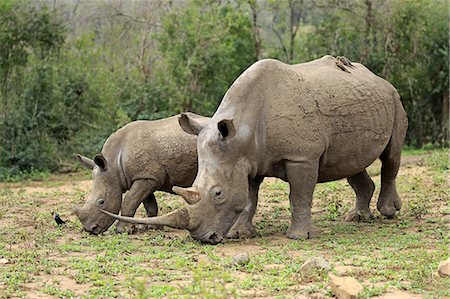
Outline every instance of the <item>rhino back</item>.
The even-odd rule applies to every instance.
[[[299,121],[304,119],[303,126],[311,125],[311,130],[317,135],[321,135],[325,148],[321,157],[319,179],[323,181],[332,180],[340,176],[345,177],[364,169],[380,156],[391,138],[395,117],[396,102],[400,102],[399,95],[393,86],[383,79],[375,75],[363,65],[355,63],[355,68],[348,68],[350,74],[336,67],[335,60],[327,57],[319,62],[317,69],[311,70],[311,65],[307,66],[308,71],[303,70],[301,65],[293,67],[303,79],[297,101],[303,103],[300,108]]]
[[[263,175],[283,177],[283,161],[302,161],[320,159],[319,181],[325,181],[346,177],[362,170],[379,157],[389,141],[393,127],[396,103],[399,99],[397,92],[388,82],[376,76],[361,64],[355,64],[356,68],[349,68],[349,73],[337,67],[335,57],[326,56],[315,61],[296,65],[287,65],[275,60],[260,61],[248,69],[231,87],[213,118],[218,119],[232,112],[237,124],[248,123],[250,118],[257,121],[247,126],[253,129],[256,142],[249,141],[255,145],[257,154],[252,156],[259,160],[259,174]]]
[[[155,181],[157,190],[166,191],[171,191],[172,185],[189,186],[194,180],[197,168],[196,137],[186,133],[179,127],[177,116],[173,116],[165,119],[153,121],[136,121],[129,124],[120,129],[110,137],[108,141],[105,145],[104,150],[115,153],[117,159],[119,159],[123,169],[125,177],[131,182],[139,179],[150,179]]]

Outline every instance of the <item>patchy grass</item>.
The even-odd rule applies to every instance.
[[[345,180],[318,185],[315,191],[313,214],[315,223],[322,233],[319,238],[300,241],[289,240],[284,235],[290,220],[287,183],[269,178],[262,185],[258,210],[254,221],[259,233],[258,237],[248,240],[229,241],[215,246],[198,244],[186,232],[168,229],[147,231],[132,235],[119,235],[109,231],[101,236],[93,236],[81,231],[80,223],[69,211],[71,204],[81,204],[90,187],[84,172],[80,177],[67,176],[56,177],[37,183],[31,182],[0,185],[0,258],[7,259],[8,263],[0,265],[0,297],[52,298],[57,297],[103,298],[124,297],[144,298],[161,297],[192,298],[270,297],[279,298],[306,298],[312,294],[327,298],[332,296],[326,271],[315,271],[306,274],[299,271],[300,267],[310,256],[323,255],[333,266],[332,272],[357,278],[365,286],[363,298],[378,296],[397,290],[427,298],[442,298],[450,296],[450,278],[440,278],[436,273],[437,265],[449,256],[448,219],[449,215],[448,156],[445,151],[432,151],[420,156],[412,155],[413,159],[402,167],[398,180],[398,189],[403,202],[403,210],[393,219],[385,219],[374,209],[380,187],[379,162],[369,168],[377,187],[371,207],[376,217],[371,223],[347,223],[344,218],[354,201],[354,193]],[[163,213],[184,205],[176,196],[158,193],[157,197]],[[251,256],[247,265],[232,265],[232,256],[245,251]],[[51,211],[58,211],[62,218],[69,221],[59,228],[52,219]],[[145,215],[141,207],[138,215]]]

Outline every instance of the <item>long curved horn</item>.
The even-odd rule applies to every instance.
[[[173,186],[172,191],[178,195],[179,195],[189,204],[193,204],[197,203],[200,199],[199,193],[196,187],[182,188],[177,186]]]
[[[114,218],[125,222],[138,224],[155,225],[160,225],[167,226],[172,228],[181,229],[188,229],[189,231],[190,225],[190,218],[189,213],[187,208],[181,208],[181,209],[171,212],[165,215],[155,217],[143,218],[136,218],[116,215],[105,210],[99,209],[104,213]]]

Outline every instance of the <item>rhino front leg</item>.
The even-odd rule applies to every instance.
[[[311,217],[312,198],[316,182],[317,184],[319,161],[309,162],[291,162],[289,161],[285,163],[287,180],[290,186],[290,195],[289,193],[290,206],[292,217],[292,222],[286,234],[290,239],[311,238],[316,236],[319,234],[317,229],[313,225]]]
[[[245,208],[233,226],[230,230],[227,235],[228,238],[250,238],[256,236],[256,230],[252,223],[252,220],[256,210],[258,199],[258,194],[260,185],[263,181],[263,177],[258,177],[249,181],[249,204]]]
[[[121,215],[126,216],[133,217],[139,205],[152,195],[154,191],[154,185],[152,181],[145,179],[141,179],[133,182],[132,186],[125,196],[122,202],[121,211]],[[127,232],[129,233],[134,231],[134,225],[120,221],[116,226],[117,232],[122,233]],[[155,202],[156,205],[156,199]]]

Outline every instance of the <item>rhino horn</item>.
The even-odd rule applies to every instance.
[[[79,219],[80,212],[80,208],[76,207],[77,206],[72,206],[71,210]]]
[[[75,154],[75,157],[85,168],[90,169],[92,170],[95,166],[95,164],[93,160],[81,155],[77,154]]]
[[[172,189],[172,191],[178,195],[179,195],[189,204],[193,204],[197,203],[200,199],[199,193],[196,187],[183,188],[176,186],[175,185]]]
[[[145,218],[137,218],[122,216],[114,214],[102,209],[100,209],[102,212],[114,218],[125,222],[137,224],[152,225],[160,225],[178,229],[190,229],[190,218],[188,208],[182,208],[161,216]]]

